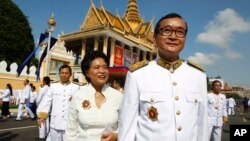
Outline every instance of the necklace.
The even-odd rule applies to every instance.
[[[218,94],[219,95],[214,94],[213,95],[215,102],[214,108],[218,110],[220,106],[220,95]]]

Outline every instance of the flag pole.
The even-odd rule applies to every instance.
[[[49,54],[51,39],[51,35],[54,30],[55,26],[56,26],[56,22],[54,18],[54,17],[53,13],[51,17],[48,21],[49,28],[48,33],[49,31],[48,43],[47,50],[46,65],[46,69],[45,76],[49,76]]]

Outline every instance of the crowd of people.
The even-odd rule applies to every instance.
[[[108,84],[109,76],[109,70],[108,72],[109,61],[108,57],[100,51],[94,51],[85,55],[81,63],[81,69],[88,83],[82,86],[77,81],[71,82],[72,71],[70,66],[64,65],[59,68],[59,81],[50,83],[50,78],[46,76],[42,81],[42,86],[38,93],[36,93],[36,87],[30,84],[28,79],[24,80],[24,88],[21,95],[16,120],[21,121],[24,107],[32,120],[38,119],[39,135],[40,140],[53,141],[78,141],[82,140],[95,141],[136,141],[151,141],[160,140],[183,141],[221,141],[222,128],[228,121],[228,115],[235,115],[234,106],[236,105],[233,98],[226,99],[225,95],[221,93],[221,81],[214,81],[212,84],[212,92],[207,94],[207,85],[206,74],[203,68],[196,64],[190,61],[186,61],[180,58],[180,53],[184,49],[188,28],[186,21],[178,13],[170,13],[160,19],[157,23],[154,30],[154,41],[158,51],[157,58],[150,62],[144,60],[135,64],[130,66],[126,78],[125,85],[121,79],[116,79]],[[11,84],[7,84],[4,94],[2,113],[6,117],[10,116],[8,106],[10,101],[6,96],[13,95]]]

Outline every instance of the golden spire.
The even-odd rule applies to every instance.
[[[129,0],[129,2],[126,13],[125,14],[124,18],[127,19],[128,22],[136,22],[140,23],[142,20],[139,14],[138,8],[137,5],[136,0]]]

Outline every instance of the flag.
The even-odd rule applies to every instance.
[[[37,81],[40,80],[40,69],[43,61],[47,54],[47,50],[48,46],[46,46],[40,58],[37,70],[36,71]],[[51,37],[50,46],[49,50],[52,48],[57,41],[57,39],[53,37]]]
[[[24,68],[32,58],[35,54],[38,49],[40,44],[47,38],[47,35],[41,33],[39,40],[38,46],[35,48],[33,52],[31,52],[31,53],[25,60],[18,68],[17,71],[17,77],[19,77]]]

